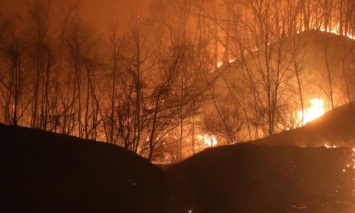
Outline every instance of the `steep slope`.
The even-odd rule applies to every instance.
[[[208,149],[169,169],[167,172],[179,179],[175,181],[176,191],[175,198],[170,205],[175,206],[174,212],[209,212],[213,213],[236,212],[353,212],[355,208],[354,204],[355,200],[353,193],[355,186],[353,179],[355,174],[353,169],[346,167],[347,162],[351,161],[352,149],[303,148],[284,146],[275,146],[244,144],[233,145]],[[189,189],[181,193],[181,188]],[[179,178],[176,174],[180,174]]]
[[[133,153],[112,145],[83,140],[77,138],[36,130],[19,127],[0,125],[0,207],[0,212],[153,212],[163,212],[164,208],[165,179],[164,175],[160,169],[152,165],[146,160]]]
[[[206,81],[214,84],[217,93],[226,94],[222,91],[228,91],[233,84],[241,84],[248,79],[243,73],[244,68],[248,70],[253,78],[259,74],[255,72],[265,72],[266,66],[264,55],[267,54],[270,60],[276,60],[279,64],[279,68],[275,61],[269,62],[273,69],[280,68],[294,72],[293,61],[295,58],[298,65],[298,71],[302,81],[301,83],[304,91],[304,95],[311,95],[315,93],[328,93],[327,89],[328,85],[328,68],[331,75],[334,93],[346,93],[346,87],[344,79],[344,71],[348,82],[349,90],[352,96],[355,94],[355,79],[353,74],[353,70],[355,55],[355,41],[346,37],[316,30],[311,30],[298,33],[295,38],[291,37],[281,43],[277,42],[268,45],[268,52],[262,49],[257,49],[248,52],[242,57],[235,58],[232,63],[226,64],[212,72],[206,77]],[[280,53],[282,56],[281,60],[278,58]]]
[[[221,135],[219,142],[228,137],[228,144],[232,141],[243,141],[254,140],[256,135],[261,138],[266,131],[278,131],[297,126],[301,122],[297,115],[298,111],[302,110],[300,95],[301,91],[304,110],[310,106],[310,101],[316,98],[324,101],[326,109],[332,108],[331,95],[334,106],[339,106],[355,98],[355,74],[354,70],[355,62],[355,41],[346,37],[319,31],[313,30],[299,33],[297,36],[288,38],[281,42],[277,42],[268,45],[267,51],[261,47],[245,53],[243,57],[236,58],[232,63],[224,65],[207,76],[207,81],[212,85],[206,94],[212,99],[205,104],[201,114],[202,118],[209,118],[215,124],[206,127],[212,134]],[[273,130],[268,129],[272,124]],[[297,81],[297,73],[299,77]]]

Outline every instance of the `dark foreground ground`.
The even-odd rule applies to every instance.
[[[355,174],[353,168],[354,151],[350,148],[327,149],[323,148],[301,148],[289,146],[278,146],[243,144],[208,149],[178,164],[162,170],[135,154],[112,145],[82,140],[76,138],[25,128],[0,125],[0,212],[140,212],[144,213],[175,212],[209,212],[213,213],[236,212],[355,212],[354,181]]]
[[[355,174],[353,169],[347,167],[347,163],[352,161],[353,154],[351,149],[302,148],[287,146],[276,146],[241,144],[230,146],[220,147],[206,150],[169,169],[167,173],[171,175],[171,179],[178,178],[175,182],[176,191],[180,193],[179,199],[175,203],[175,212],[186,212],[190,210],[194,212],[313,212],[355,212],[354,181]],[[181,191],[182,187],[186,191]]]
[[[44,212],[49,213],[56,212],[60,213],[71,212],[136,212],[159,213],[164,209],[165,177],[161,170],[142,158],[133,153],[112,145],[82,140],[77,138],[24,128],[0,125],[0,212]]]

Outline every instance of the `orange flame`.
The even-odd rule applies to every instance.
[[[311,105],[311,106],[305,109],[304,110],[302,114],[302,111],[298,111],[298,117],[301,122],[302,120],[302,115],[303,117],[303,125],[304,125],[309,122],[312,121],[321,116],[325,113],[324,104],[323,100],[321,99],[315,98],[311,100],[310,99]]]

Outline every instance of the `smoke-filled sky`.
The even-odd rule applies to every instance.
[[[152,0],[86,0],[82,2],[82,10],[84,18],[89,20],[89,22],[99,26],[102,25],[107,25],[107,21],[111,19],[118,19],[119,23],[123,25],[128,22],[132,14],[139,14],[143,16],[147,14],[149,9],[150,1]]]
[[[132,14],[144,16],[148,14],[149,7],[151,0],[80,0],[80,10],[84,20],[87,20],[88,22],[101,29],[107,27],[109,21],[113,19],[118,19],[119,24],[125,27],[130,18]],[[5,9],[7,11],[17,11],[22,10],[24,5],[32,0],[0,0],[0,5],[1,9]],[[52,0],[56,3],[61,2],[61,3],[75,0]]]

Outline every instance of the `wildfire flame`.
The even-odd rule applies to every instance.
[[[223,63],[224,65],[223,61],[219,61],[217,62],[217,66],[218,68],[222,67]],[[233,63],[236,59],[237,58],[230,58],[228,61],[229,63]]]
[[[215,136],[214,135],[206,134],[204,135],[198,135],[197,137],[198,139],[203,141],[205,145],[212,147],[216,145],[217,145],[217,140]]]
[[[321,26],[319,29],[320,31],[330,33],[337,35],[341,35],[339,31],[339,24],[337,24],[337,26],[336,24],[334,28],[333,26],[333,29],[329,27],[327,30],[325,27]],[[355,35],[349,34],[351,33],[347,33],[344,35],[342,35],[350,39],[355,40]],[[300,33],[305,31],[304,27],[301,27],[303,28],[299,31],[296,32],[299,33]]]
[[[305,109],[304,108],[303,115],[302,114],[302,111],[298,111],[298,117],[302,122],[302,116],[303,116],[303,125],[304,125],[309,122],[312,121],[321,116],[325,113],[324,105],[324,101],[321,99],[315,98],[311,100],[310,99],[311,106]]]

